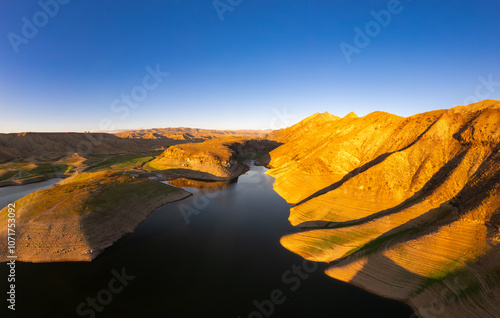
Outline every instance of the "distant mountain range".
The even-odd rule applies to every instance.
[[[157,129],[133,130],[113,134],[101,133],[35,133],[37,132],[0,134],[0,162],[18,158],[43,157],[54,158],[75,153],[83,155],[94,154],[111,154],[165,149],[172,145],[189,142],[199,142],[213,138],[234,136],[247,137],[263,136],[270,131],[262,130],[237,130],[231,131],[188,128],[161,128]]]

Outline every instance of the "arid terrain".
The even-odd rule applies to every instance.
[[[148,161],[172,145],[187,143],[196,143],[220,137],[246,138],[263,136],[266,131],[254,130],[228,131],[187,128],[166,128],[160,129],[137,130],[122,132],[114,134],[100,133],[22,133],[0,134],[0,187],[37,182],[56,177],[64,178],[79,172],[109,167],[118,164],[121,170],[128,164],[130,169],[136,164]]]
[[[198,180],[230,182],[247,171],[246,161],[253,160],[270,168],[266,174],[275,177],[274,190],[293,206],[288,220],[303,231],[285,236],[280,240],[284,247],[308,260],[329,263],[326,275],[359,286],[373,293],[409,303],[420,317],[500,317],[500,309],[500,101],[487,100],[479,103],[402,117],[378,111],[359,118],[354,112],[342,118],[326,113],[317,113],[288,128],[263,134],[254,131],[218,132],[183,128],[130,131],[101,137],[101,142],[85,151],[75,148],[94,134],[18,134],[0,135],[0,185],[21,184],[24,178],[31,182],[57,176],[68,178],[49,189],[37,191],[18,201],[20,260],[34,262],[78,260],[90,261],[124,234],[130,232],[157,207],[188,196],[188,192],[163,184],[158,180],[177,179],[177,185],[192,185]],[[5,208],[0,214],[0,221],[6,218]]]
[[[205,131],[197,135],[205,138],[194,140],[184,140],[185,144],[170,146],[182,142],[164,137],[158,140],[126,138],[105,134],[12,134],[4,137],[10,153],[15,153],[18,158],[0,163],[0,186],[16,185],[35,182],[57,177],[66,178],[49,189],[36,191],[29,195],[14,202],[16,209],[17,260],[28,262],[84,261],[91,261],[125,234],[131,232],[156,209],[171,202],[183,199],[191,195],[186,191],[160,182],[168,179],[177,185],[200,184],[194,180],[223,181],[229,183],[249,169],[243,161],[259,158],[278,146],[278,142],[248,137],[239,137],[231,131],[227,132],[230,137],[212,139],[217,131]],[[89,142],[89,137],[102,138],[93,146],[89,146],[86,152],[71,152],[80,150],[78,145]],[[7,250],[7,226],[1,232],[0,250]],[[7,222],[7,206],[0,211],[0,221]],[[7,261],[6,253],[1,253],[0,262]],[[202,186],[209,188],[212,184],[208,183]]]
[[[500,317],[500,232],[500,101],[487,100],[476,104],[420,114],[405,118],[377,111],[359,119],[354,113],[340,119],[327,113],[316,114],[289,128],[271,133],[267,137],[285,144],[270,153],[271,160],[268,174],[276,178],[274,189],[289,202],[295,204],[290,213],[290,223],[303,228],[302,232],[283,237],[281,241],[283,246],[307,259],[331,264],[326,273],[333,278],[354,284],[379,295],[404,301],[410,304],[421,317]]]

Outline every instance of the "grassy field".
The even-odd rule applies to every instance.
[[[112,155],[104,155],[94,156],[88,159],[85,163],[88,167],[84,170],[86,171],[116,170],[118,171],[123,170],[128,170],[141,167],[145,163],[153,159],[157,155],[161,154],[161,151],[154,151],[156,152],[142,153],[144,154]]]
[[[168,195],[180,189],[144,178],[135,178],[126,174],[108,171],[92,172],[82,173],[67,179],[48,189],[34,192],[22,199],[22,205],[28,210],[20,216],[24,218],[31,219],[43,215],[44,220],[54,218],[82,216],[93,218],[101,218],[114,216],[116,212],[127,207],[136,197],[145,202],[155,197]],[[58,209],[53,209],[56,205]]]
[[[17,162],[17,161],[5,163],[0,165],[0,182],[5,181],[22,182],[30,179],[49,178],[56,174],[60,176],[69,176],[73,175],[79,171],[88,171],[93,172],[109,170],[112,171],[125,171],[142,167],[143,164],[148,162],[161,153],[161,151],[150,152],[138,154],[95,155],[85,158],[81,157],[76,159],[72,158],[67,158],[52,162],[43,161],[25,162]]]

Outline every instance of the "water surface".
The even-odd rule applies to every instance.
[[[64,179],[59,178],[50,179],[45,181],[34,183],[17,186],[13,186],[3,187],[0,188],[0,210],[9,204],[31,193],[36,190],[45,189]]]
[[[323,273],[326,264],[315,265],[288,251],[279,244],[282,235],[298,231],[287,221],[290,206],[272,190],[273,178],[266,176],[264,167],[252,167],[248,174],[241,176],[236,183],[224,183],[220,190],[212,184],[198,190],[193,182],[184,184],[195,195],[184,200],[164,206],[156,211],[131,234],[125,236],[91,263],[57,263],[39,264],[19,263],[17,269],[17,317],[78,317],[75,308],[108,287],[114,269],[120,272],[124,267],[127,274],[135,276],[121,292],[113,294],[110,302],[95,312],[97,317],[266,317],[257,310],[256,304],[272,317],[304,317],[308,318],[327,317],[410,317],[413,311],[407,306],[395,301],[378,297],[348,284],[333,280]],[[0,277],[7,277],[6,267],[2,266]],[[270,306],[272,292],[278,302]],[[81,317],[92,317],[87,313]]]

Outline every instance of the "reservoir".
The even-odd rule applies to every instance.
[[[290,205],[271,189],[274,179],[266,175],[264,167],[252,166],[248,173],[239,177],[236,183],[202,183],[183,180],[172,183],[194,193],[191,197],[158,209],[132,233],[125,236],[90,263],[79,262],[34,264],[28,263],[16,263],[16,312],[1,317],[198,317],[216,318],[303,317],[308,318],[329,317],[387,317],[410,318],[413,310],[407,305],[371,294],[351,285],[331,279],[322,272],[328,265],[305,261],[281,246],[279,240],[284,235],[299,231],[287,221]],[[34,185],[0,188],[0,202],[16,199],[34,190]],[[7,278],[7,266],[1,266],[0,273],[2,280]],[[7,312],[5,301],[0,313]],[[4,296],[7,290],[3,287]]]

